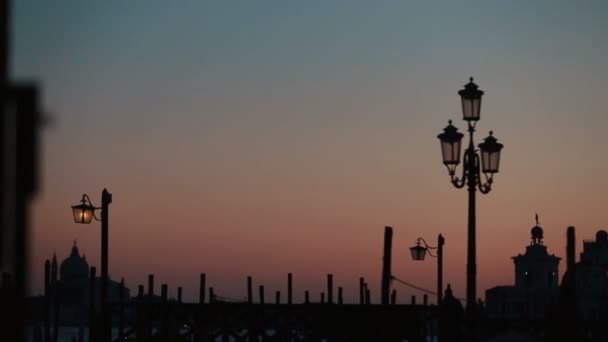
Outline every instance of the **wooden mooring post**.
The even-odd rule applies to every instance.
[[[168,302],[168,284],[161,284],[161,308],[162,312],[161,317],[162,321],[161,324],[160,335],[163,341],[170,341],[173,334],[170,328],[170,321],[171,313],[170,306]]]
[[[385,229],[384,240],[384,251],[382,271],[381,296],[381,304],[385,305],[389,305],[389,297],[391,276],[392,240],[393,232],[392,227],[386,225]]]
[[[125,322],[124,323],[125,316],[124,318],[125,300],[124,295],[125,289],[124,278],[121,278],[121,280],[119,290],[119,319],[118,334],[122,339],[122,337],[124,333],[124,328]]]
[[[361,305],[365,304],[365,295],[366,297],[365,290],[365,282],[363,277],[360,277],[359,280],[359,292],[360,298],[359,302]]]
[[[136,306],[136,324],[135,331],[137,340],[145,341],[145,329],[144,304],[145,297],[144,290],[144,285],[140,284],[138,287],[138,300]]]
[[[333,274],[327,274],[327,295],[328,293],[327,300],[328,304],[333,304]]]
[[[199,279],[199,304],[196,309],[195,314],[194,342],[203,342],[204,329],[203,324],[204,324],[203,317],[203,306],[205,301],[206,285],[206,273],[201,273]]]
[[[148,296],[150,300],[151,300],[154,295],[154,276],[153,274],[149,274],[148,277]]]
[[[287,302],[290,306],[291,305],[293,300],[292,295],[293,297],[292,284],[292,273],[288,273],[288,285],[287,298]]]
[[[253,277],[249,276],[247,278],[247,298],[248,304],[252,304],[253,302],[252,283],[252,278]]]
[[[47,259],[45,263],[44,284],[44,341],[50,341],[50,282],[50,261]]]
[[[206,284],[206,275],[205,273],[201,273],[200,275],[199,290],[199,303],[202,304],[205,302]]]
[[[264,303],[264,287],[265,286],[261,285],[259,287],[259,303],[263,305]]]

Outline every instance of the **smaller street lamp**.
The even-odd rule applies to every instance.
[[[425,247],[420,246],[420,241],[421,239],[419,238],[416,246],[411,247],[410,249],[413,261],[414,260],[419,261],[424,260],[427,250],[427,248]]]
[[[112,194],[107,191],[107,189],[103,189],[101,199],[101,207],[95,207],[92,203],[88,195],[83,194],[80,204],[71,206],[75,223],[84,224],[90,224],[93,218],[98,221],[101,221],[101,278],[102,282],[101,291],[101,328],[100,341],[106,342],[111,339],[111,314],[108,306],[107,299],[109,278],[108,265],[108,242],[109,206],[112,202]],[[95,214],[95,210],[101,210],[101,218],[98,218]]]
[[[426,242],[423,238],[419,237],[415,246],[410,247],[411,256],[413,260],[418,261],[423,261],[428,251],[429,255],[438,259],[437,290],[438,304],[441,304],[442,300],[442,288],[443,278],[442,274],[443,266],[443,246],[445,242],[443,237],[440,233],[438,236],[438,243],[436,247],[430,246]],[[436,254],[433,254],[432,250],[437,250]],[[421,241],[425,245],[421,247]]]
[[[83,194],[80,204],[72,206],[73,214],[75,223],[85,224],[89,224],[92,220],[93,216],[96,220],[100,221],[95,215],[94,210],[102,208],[94,207],[92,204],[87,194]]]

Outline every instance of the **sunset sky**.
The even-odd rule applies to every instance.
[[[584,239],[593,239],[597,230],[608,226],[607,194],[608,66],[608,1],[184,1],[18,1],[14,4],[12,78],[38,81],[43,93],[43,107],[52,121],[42,131],[41,188],[33,206],[31,269],[33,293],[40,293],[44,260],[56,252],[60,260],[68,256],[74,238],[91,264],[100,267],[100,224],[75,225],[69,208],[87,192],[98,206],[104,186],[114,195],[110,213],[110,275],[134,289],[154,272],[158,283],[168,283],[171,296],[180,285],[187,300],[197,297],[199,273],[206,271],[208,282],[220,296],[241,299],[246,295],[246,276],[253,275],[254,285],[264,284],[269,294],[286,288],[286,273],[293,272],[296,301],[309,289],[314,301],[325,288],[326,273],[334,273],[334,285],[344,287],[346,301],[358,299],[358,277],[367,277],[374,302],[379,302],[383,231],[386,224],[394,227],[393,272],[397,277],[430,289],[435,289],[436,261],[412,262],[408,250],[419,236],[434,244],[438,233],[445,235],[445,283],[451,283],[457,296],[465,296],[467,192],[453,188],[442,161],[437,136],[451,119],[463,131],[458,92],[472,75],[485,93],[476,144],[491,130],[505,146],[492,193],[478,196],[478,297],[483,297],[486,288],[514,283],[513,256],[524,252],[538,212],[549,252],[564,258],[567,226],[576,226],[578,256]],[[400,303],[420,293],[395,283]]]

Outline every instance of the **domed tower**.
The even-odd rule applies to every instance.
[[[526,253],[513,257],[515,265],[515,287],[525,289],[552,289],[558,287],[559,262],[561,258],[548,254],[547,248],[543,243],[543,230],[538,221],[538,215],[536,215],[536,223],[531,230],[531,241],[530,245],[526,247]]]
[[[80,256],[75,240],[69,257],[64,260],[63,261],[60,266],[60,278],[61,282],[65,284],[86,282],[88,278],[89,266],[85,259]]]

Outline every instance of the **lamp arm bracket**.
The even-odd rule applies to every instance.
[[[466,183],[467,176],[468,162],[468,155],[469,154],[465,153],[463,158],[463,162],[462,175],[460,178],[454,176],[455,172],[455,169],[450,169],[448,168],[451,180],[451,182],[455,187],[459,189],[464,187]]]
[[[453,185],[455,187],[459,189],[464,187],[465,183],[466,183],[465,178],[462,178],[460,179],[457,177],[452,176],[451,182]]]
[[[95,215],[95,210],[93,210],[92,214],[93,218],[97,221],[101,221],[102,220]],[[100,209],[102,208],[94,207],[96,209]]]
[[[492,191],[491,186],[489,183],[485,183],[485,184],[482,185],[482,184],[479,185],[479,189],[482,194],[487,194]]]
[[[481,193],[484,194],[488,194],[492,189],[493,179],[493,175],[494,174],[490,173],[489,177],[488,174],[484,172],[485,182],[482,183],[482,182],[479,170],[477,172],[477,181],[478,187]]]
[[[419,244],[421,240],[422,241],[425,247],[425,248],[433,250],[439,249],[437,248],[439,247],[435,247],[430,245],[421,237],[420,236],[417,240],[417,244]]]
[[[88,203],[94,209],[92,212],[93,218],[98,221],[100,221],[102,220],[95,215],[95,210],[99,210],[103,208],[94,206],[90,198],[87,194],[83,194],[81,202],[84,204],[84,203]]]

